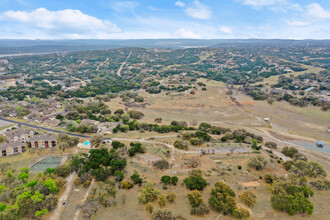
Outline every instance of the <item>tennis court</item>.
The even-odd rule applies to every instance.
[[[33,165],[30,169],[30,171],[44,171],[48,168],[55,168],[59,165],[61,164],[62,157],[58,156],[49,156],[51,157],[46,157],[44,158],[40,161]]]

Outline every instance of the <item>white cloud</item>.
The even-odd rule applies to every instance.
[[[197,34],[194,32],[190,30],[188,30],[184,28],[179,28],[181,29],[177,30],[175,34],[180,38],[187,38],[192,39],[201,38],[201,35]]]
[[[233,32],[232,28],[231,28],[227,26],[221,26],[219,30],[223,33],[228,34],[232,34]]]
[[[147,8],[153,11],[157,11],[155,12],[160,11],[161,11],[161,9],[151,6],[148,6]]]
[[[306,26],[310,24],[309,22],[301,21],[287,21],[287,24],[291,26],[295,26],[300,27]]]
[[[246,5],[251,7],[256,10],[260,10],[265,7],[269,8],[270,10],[284,12],[288,10],[294,10],[299,11],[303,9],[301,7],[298,3],[294,3],[289,0],[240,0],[244,6],[245,5]]]
[[[323,19],[330,19],[330,11],[323,9],[321,5],[317,3],[312,3],[307,6],[307,14],[312,17],[314,18]]]
[[[120,32],[120,28],[115,24],[108,20],[102,20],[92,16],[85,14],[78,10],[67,9],[56,11],[50,11],[44,8],[40,8],[33,11],[7,11],[0,14],[0,20],[6,21],[8,23],[7,27],[12,28],[13,32],[21,31],[25,33],[26,36],[31,34],[27,32],[35,32],[43,36],[50,36],[54,38],[60,37],[67,38],[86,38],[94,36],[101,38],[111,33]]]
[[[201,19],[205,20],[210,19],[210,18],[212,15],[212,13],[209,7],[196,0],[194,1],[193,1],[192,5],[186,9],[185,8],[185,13],[189,16],[197,19]]]
[[[119,13],[128,12],[126,11],[130,12],[134,11],[135,8],[139,6],[139,4],[137,2],[133,1],[120,1],[112,3],[111,4],[111,8],[117,12]]]
[[[185,7],[186,4],[184,2],[180,1],[176,1],[175,4],[176,6],[181,7]]]

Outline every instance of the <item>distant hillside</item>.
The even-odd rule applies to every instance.
[[[199,47],[243,47],[266,46],[276,46],[281,47],[300,46],[304,47],[307,46],[330,46],[330,40],[294,40],[250,39],[246,40],[234,39],[214,39],[210,40],[198,39],[143,39],[139,40],[0,40],[0,55],[13,54],[38,53],[68,52],[90,50],[109,49],[127,47],[158,48],[176,48]]]

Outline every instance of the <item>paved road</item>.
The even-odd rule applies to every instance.
[[[46,131],[54,133],[62,134],[66,134],[70,136],[78,137],[83,138],[92,138],[92,136],[85,135],[81,134],[77,134],[69,132],[61,131],[53,129],[43,127],[35,125],[32,125],[24,122],[20,122],[13,120],[8,119],[0,117],[0,120],[17,124],[29,127]],[[110,138],[104,138],[104,140],[110,140]]]

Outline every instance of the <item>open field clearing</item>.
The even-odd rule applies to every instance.
[[[143,122],[154,123],[154,119],[161,116],[164,124],[168,124],[173,120],[186,121],[191,125],[195,123],[206,122],[219,126],[233,128],[246,128],[252,130],[261,131],[278,134],[291,139],[303,139],[315,142],[317,137],[326,142],[330,142],[330,137],[327,133],[330,119],[330,115],[316,107],[310,107],[302,108],[291,105],[285,101],[275,102],[271,105],[264,101],[255,101],[250,97],[234,91],[234,96],[237,102],[233,102],[227,94],[223,84],[215,81],[205,81],[207,84],[207,91],[197,90],[195,96],[188,93],[180,94],[171,93],[169,96],[164,93],[152,95],[144,92],[142,96],[146,97],[150,105],[145,108],[129,108],[144,112],[145,116],[141,121]],[[111,109],[115,109],[120,108],[125,109],[124,105],[118,97],[107,103]],[[271,123],[269,124],[264,122],[265,117],[271,117]]]
[[[317,73],[323,70],[326,70],[323,68],[321,68],[308,65],[302,64],[298,64],[305,68],[307,68],[307,70],[303,71],[295,72],[295,71],[291,73],[286,74],[286,76],[289,75],[293,75],[294,77],[307,73]],[[261,82],[255,83],[257,84],[261,84],[272,85],[276,84],[278,79],[280,75],[276,75],[272,76],[268,77],[270,78],[266,78]],[[288,62],[295,63],[290,61],[282,59],[281,60]],[[297,64],[296,62],[295,64]]]

